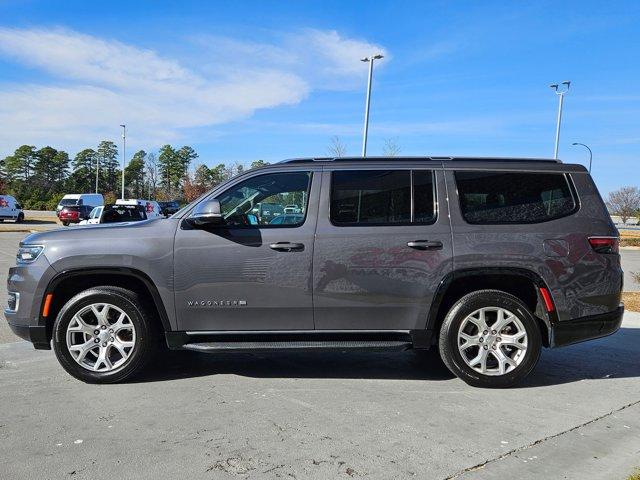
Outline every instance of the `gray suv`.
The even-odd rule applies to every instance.
[[[451,372],[473,386],[502,387],[513,385],[530,373],[538,361],[542,347],[556,347],[611,334],[619,329],[624,311],[620,303],[623,278],[618,251],[618,233],[586,168],[550,160],[475,158],[368,158],[297,159],[250,171],[231,180],[166,219],[61,230],[29,235],[20,245],[16,266],[9,269],[6,317],[13,331],[42,350],[53,348],[62,366],[72,375],[86,382],[120,382],[139,372],[155,354],[167,348],[216,353],[232,351],[253,352],[279,349],[396,350],[437,351]],[[302,213],[291,222],[260,223],[253,212],[257,204],[300,205]]]

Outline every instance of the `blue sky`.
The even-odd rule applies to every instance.
[[[7,155],[19,144],[51,145],[74,153],[105,138],[120,142],[118,124],[127,123],[130,148],[153,151],[165,143],[194,145],[202,163],[248,162],[260,158],[271,162],[290,157],[326,155],[331,136],[339,135],[351,155],[360,154],[367,67],[358,58],[377,50],[387,57],[375,67],[368,154],[381,154],[386,139],[394,139],[404,155],[552,156],[557,99],[547,85],[567,79],[573,83],[565,102],[560,158],[567,162],[586,162],[586,150],[571,146],[572,141],[589,144],[594,152],[594,178],[604,193],[623,185],[634,184],[640,157],[640,2],[438,2],[263,1],[249,2],[85,2],[0,1],[0,155]]]

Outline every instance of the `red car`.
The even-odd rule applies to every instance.
[[[88,219],[90,213],[94,206],[76,205],[63,207],[58,213],[58,217],[64,226],[67,226],[71,223],[78,223],[83,220]]]

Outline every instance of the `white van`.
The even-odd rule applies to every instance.
[[[140,199],[120,199],[116,201],[116,205],[138,205],[142,206],[145,210],[148,219],[153,219],[163,217],[160,205],[155,201]]]
[[[18,223],[22,222],[24,219],[24,213],[22,207],[13,196],[7,195],[0,195],[0,222],[3,222],[5,220],[13,220]]]
[[[85,205],[94,207],[97,206],[104,206],[104,199],[102,194],[68,194],[63,197],[59,203],[56,208],[56,214],[58,214],[62,208],[66,206],[77,205]]]

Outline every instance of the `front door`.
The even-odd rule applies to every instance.
[[[176,312],[180,329],[188,331],[255,330],[301,330],[314,329],[311,280],[313,244],[321,177],[320,170],[312,168],[296,170],[284,168],[280,171],[255,174],[240,180],[210,198],[219,199],[224,220],[224,225],[198,229],[191,227],[184,219],[176,234],[174,254],[174,272]],[[296,205],[295,213],[284,213],[285,205]]]
[[[429,308],[438,283],[452,268],[452,246],[443,173],[440,166],[434,163],[432,169],[425,166],[398,168],[363,167],[357,170],[335,167],[324,172],[314,253],[314,301],[316,329],[341,330],[408,330],[425,328]]]

